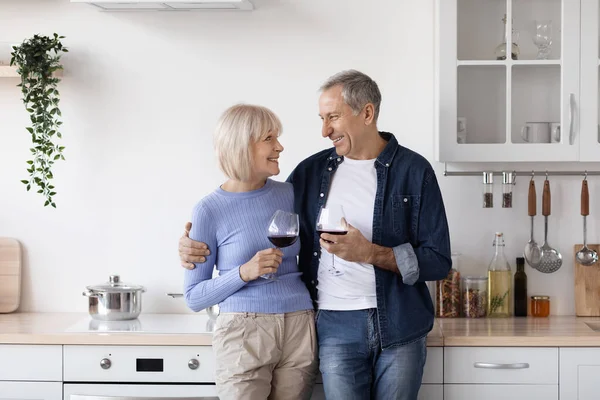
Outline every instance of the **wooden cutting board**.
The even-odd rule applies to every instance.
[[[18,307],[20,302],[21,282],[21,266],[22,262],[21,253],[21,245],[16,239],[0,237],[0,313],[9,313],[15,311]]]
[[[583,244],[575,244],[573,256],[574,258],[575,278],[575,294],[576,316],[600,316],[600,261],[590,266],[584,266],[578,263],[576,259],[575,254],[582,248]],[[588,247],[600,253],[600,244],[588,244]]]

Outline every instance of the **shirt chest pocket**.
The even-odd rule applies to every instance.
[[[393,223],[394,233],[401,236],[403,241],[408,241],[411,239],[416,237],[416,230],[417,230],[420,201],[420,195],[414,195],[402,194],[393,196]]]

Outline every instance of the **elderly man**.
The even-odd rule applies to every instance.
[[[287,180],[293,184],[295,208],[300,217],[301,231],[300,269],[318,310],[316,317],[320,367],[327,399],[335,400],[368,399],[417,399],[426,358],[426,335],[432,329],[434,313],[431,299],[425,282],[445,278],[451,266],[449,233],[443,201],[434,171],[426,158],[398,144],[393,134],[379,131],[377,127],[381,96],[378,86],[369,76],[351,69],[332,76],[322,86],[319,101],[319,114],[322,121],[322,136],[331,140],[334,147],[310,156],[298,165]],[[315,226],[320,208],[335,204],[343,206],[348,226],[347,235],[318,234]],[[194,266],[189,262],[200,262],[209,251],[204,244],[191,241],[185,234],[180,240],[180,256],[184,267]],[[329,273],[332,253],[335,258],[335,266],[342,274]]]

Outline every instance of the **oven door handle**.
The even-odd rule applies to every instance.
[[[148,400],[148,397],[141,397],[119,396],[106,396],[84,395],[70,395],[70,400]],[[152,397],[151,400],[219,400],[219,397],[209,397],[203,396],[205,397]]]

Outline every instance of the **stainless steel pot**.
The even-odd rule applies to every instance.
[[[142,293],[145,292],[145,288],[141,286],[122,283],[118,275],[109,275],[109,282],[100,285],[88,286],[82,295],[89,298],[89,314],[94,319],[104,321],[119,321],[136,319],[141,312],[142,306]]]

